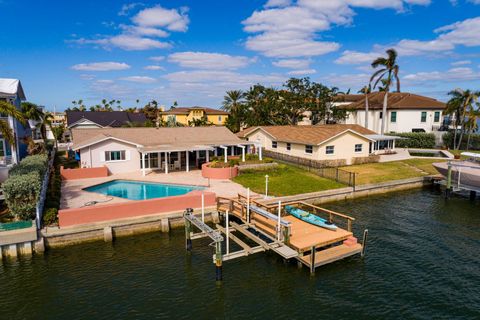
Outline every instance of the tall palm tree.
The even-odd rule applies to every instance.
[[[382,119],[381,134],[385,133],[387,113],[388,95],[390,87],[394,81],[396,82],[397,92],[400,92],[400,83],[398,75],[399,70],[399,66],[396,61],[398,55],[395,49],[391,49],[386,50],[387,58],[383,57],[379,57],[372,62],[371,66],[375,69],[380,68],[380,69],[374,72],[370,79],[370,84],[375,80],[373,87],[374,90],[383,78],[385,80],[384,84],[385,88],[382,115]]]
[[[21,111],[26,119],[28,120],[29,125],[31,129],[35,129],[37,123],[41,121],[43,116],[43,112],[41,108],[37,105],[33,103],[29,102],[22,102],[21,105]]]
[[[21,111],[17,109],[14,105],[10,104],[9,102],[0,100],[0,114],[11,117],[19,121],[20,123],[25,124],[26,122],[25,118]],[[8,122],[4,120],[0,120],[0,133],[8,143],[12,146],[16,146],[15,140],[15,136],[13,131]]]
[[[455,114],[454,146],[454,149],[457,150],[460,148],[464,133],[468,114],[474,112],[475,105],[477,104],[480,93],[474,91],[457,88],[453,90],[448,93],[452,98],[447,102],[447,111],[451,114]],[[458,140],[456,140],[458,127],[460,127],[460,136]]]
[[[470,146],[471,135],[478,129],[478,121],[480,118],[480,107],[475,110],[474,108],[471,109],[468,115],[468,119],[466,123],[466,127],[468,131],[468,135],[467,142],[466,150],[468,151]]]
[[[232,91],[227,91],[224,97],[223,105],[222,109],[230,113],[229,118],[232,125],[230,129],[234,132],[239,132],[242,124],[241,113],[241,109],[244,103],[245,93],[240,90],[230,90]]]
[[[359,93],[363,93],[365,96],[365,128],[369,129],[368,128],[369,122],[368,124],[369,109],[369,105],[368,96],[371,92],[371,87],[369,83],[369,85],[365,85],[362,89],[357,92]]]

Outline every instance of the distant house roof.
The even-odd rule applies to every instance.
[[[66,114],[67,122],[67,126],[71,126],[84,120],[88,120],[92,122],[97,124],[102,127],[120,127],[130,122],[135,123],[143,123],[147,121],[146,116],[142,113],[134,113],[122,111],[101,112],[99,111],[67,111]]]
[[[73,129],[73,149],[79,149],[110,139],[126,142],[136,146],[141,151],[169,151],[194,150],[208,146],[230,145],[247,144],[225,127],[210,127],[174,127],[148,128],[144,127],[140,128],[96,128],[92,129],[78,128]]]
[[[229,113],[225,111],[211,108],[196,106],[192,107],[178,107],[172,108],[166,111],[163,111],[162,114],[168,115],[183,114],[187,115],[193,110],[203,110],[206,115],[229,115]]]
[[[433,98],[410,93],[396,92],[390,92],[388,95],[388,100],[387,109],[435,109],[442,110],[446,108],[446,104]],[[375,92],[368,95],[369,109],[374,110],[383,108],[384,92]],[[362,98],[343,107],[354,110],[365,109],[365,95],[360,95]]]
[[[326,125],[298,126],[265,126],[251,127],[238,133],[237,136],[241,138],[246,138],[256,130],[261,130],[265,132],[277,141],[305,144],[316,145],[320,144],[334,137],[346,132],[351,132],[365,137],[370,140],[366,135],[374,135],[375,132],[355,124],[330,124]]]
[[[355,102],[363,99],[364,95],[362,94],[340,94],[336,96],[335,95],[334,100],[336,102]]]
[[[17,95],[18,95],[19,99],[22,100],[26,100],[26,98],[20,80],[16,79],[0,78],[0,97],[13,97]]]

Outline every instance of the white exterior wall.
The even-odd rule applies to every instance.
[[[140,154],[134,145],[129,144],[113,140],[107,140],[80,150],[81,167],[98,167],[107,166],[111,174],[113,174],[140,171]],[[126,160],[114,161],[105,161],[104,158],[105,151],[121,151],[126,150]]]
[[[272,137],[259,130],[247,136],[250,142],[260,142],[265,150],[268,150],[303,158],[317,160],[332,160],[345,159],[349,165],[352,158],[359,157],[365,157],[369,156],[369,146],[370,140],[364,138],[349,132],[343,134],[330,141],[318,146],[313,144],[313,153],[311,154],[305,152],[305,144],[301,144],[291,143],[291,150],[287,150],[287,143],[279,141],[277,143],[277,148],[272,148]],[[326,146],[330,146],[334,145],[334,154],[330,155],[326,155]],[[357,153],[355,150],[355,144],[362,144],[362,151]]]
[[[416,110],[387,110],[387,115],[386,132],[396,132],[400,133],[407,132],[412,132],[413,129],[422,129],[426,132],[431,132],[439,128],[443,121],[443,114],[441,110],[424,110],[418,109]],[[380,119],[380,114],[381,110],[375,110],[373,111],[369,111],[368,125],[369,129],[381,134],[381,129],[382,119]],[[363,126],[365,125],[365,110],[358,110],[355,112],[349,112],[348,116],[345,122],[347,124],[357,124]],[[397,112],[397,119],[396,123],[391,123],[391,112]],[[434,122],[434,115],[436,111],[441,112],[440,118],[438,122]],[[427,112],[426,122],[421,122],[421,112]]]

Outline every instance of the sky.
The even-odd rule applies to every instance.
[[[308,77],[314,81],[346,91],[356,92],[367,83],[373,70],[370,66],[372,60],[385,54],[386,49],[395,48],[399,55],[401,90],[429,96],[446,101],[448,91],[458,87],[480,90],[480,0],[225,0],[172,0],[132,2],[91,0],[51,1],[0,0],[0,78],[16,78],[21,80],[28,100],[57,111],[70,107],[73,100],[83,99],[88,106],[99,103],[101,99],[119,99],[125,107],[141,106],[153,99],[168,108],[176,101],[179,106],[193,106],[220,107],[226,90],[247,89],[256,83],[279,88],[289,77]]]

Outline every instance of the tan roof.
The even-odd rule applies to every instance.
[[[336,102],[355,102],[363,99],[364,95],[362,94],[337,94],[339,95],[335,96],[333,100]]]
[[[446,108],[446,104],[433,98],[410,93],[396,92],[392,92],[388,94],[388,100],[387,109],[435,109],[442,110]],[[369,106],[370,109],[382,109],[383,107],[384,92],[376,92],[368,94]],[[346,108],[356,110],[365,108],[365,96],[361,95],[361,99],[343,107]]]
[[[147,150],[161,149],[164,150],[172,150],[176,148],[183,150],[191,149],[200,146],[212,146],[245,144],[245,141],[243,141],[225,127],[179,127],[169,128],[165,127],[157,128],[96,128],[92,129],[82,128],[78,128],[72,129],[73,143],[73,149],[79,149],[111,138],[137,145],[138,149]]]
[[[349,130],[361,135],[374,135],[376,133],[359,125],[353,124],[331,124],[327,125],[297,126],[268,126],[252,127],[237,133],[237,137],[246,138],[257,129],[261,129],[278,141],[287,142],[316,145],[344,132]]]
[[[229,115],[229,113],[225,111],[211,108],[204,107],[200,107],[196,106],[197,107],[178,107],[170,109],[166,111],[165,111],[161,113],[166,115],[171,114],[189,114],[191,110],[203,110],[205,114],[209,115]]]

